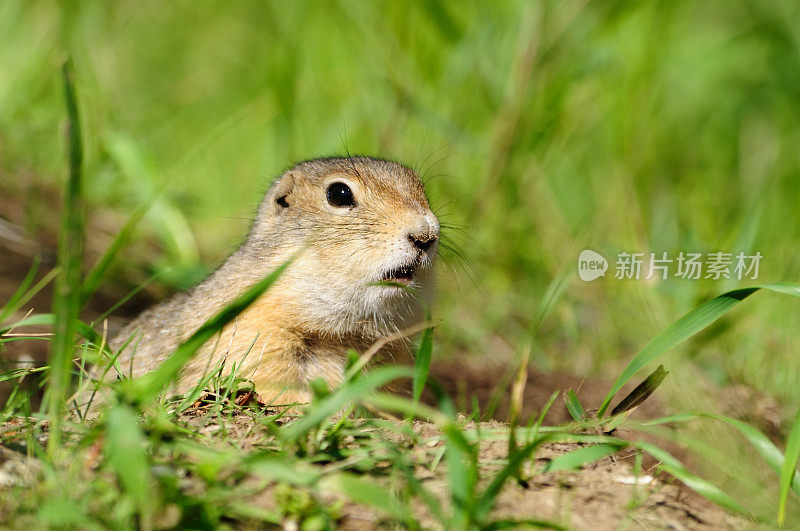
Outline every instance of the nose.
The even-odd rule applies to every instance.
[[[408,237],[412,244],[418,249],[423,252],[427,252],[432,245],[437,241],[438,237],[434,235],[423,237],[419,237],[415,235],[409,234]]]
[[[420,251],[425,252],[429,251],[433,244],[438,240],[439,234],[439,224],[437,219],[431,213],[423,217],[419,225],[408,233],[408,239],[414,247]]]

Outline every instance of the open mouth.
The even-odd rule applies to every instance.
[[[413,281],[413,276],[416,268],[412,265],[407,265],[396,268],[386,272],[381,276],[381,281],[392,282],[408,285]]]

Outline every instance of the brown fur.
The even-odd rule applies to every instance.
[[[380,338],[421,320],[420,303],[405,290],[369,284],[381,281],[384,272],[414,263],[413,287],[424,297],[430,297],[439,224],[429,207],[421,182],[413,171],[396,163],[364,157],[314,159],[297,165],[278,178],[265,195],[246,241],[218,270],[198,286],[142,313],[109,343],[114,350],[133,338],[118,359],[125,373],[137,376],[154,369],[209,318],[292,256],[298,256],[281,278],[261,297],[201,350],[183,369],[174,390],[183,393],[194,386],[209,369],[225,357],[227,366],[240,365],[238,374],[252,380],[263,400],[279,403],[306,402],[310,397],[307,383],[320,376],[333,388],[342,380],[348,348],[361,353]],[[357,204],[351,209],[332,206],[326,199],[327,187],[336,180],[351,187]],[[405,356],[408,347],[403,341],[389,345],[388,355]],[[427,250],[415,245],[414,239],[433,244]]]

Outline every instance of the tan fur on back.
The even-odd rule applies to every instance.
[[[184,392],[194,387],[210,369],[225,357],[227,366],[240,365],[238,374],[253,381],[262,400],[275,403],[308,402],[308,382],[321,376],[332,388],[342,381],[348,348],[361,353],[380,338],[421,321],[421,303],[403,289],[372,285],[402,266],[413,268],[413,277],[406,280],[423,298],[430,298],[433,287],[433,265],[440,225],[428,205],[421,182],[413,171],[396,163],[364,157],[317,159],[300,163],[279,177],[266,193],[245,243],[200,285],[142,313],[111,341],[111,348],[118,349],[131,339],[118,359],[125,374],[138,376],[154,369],[209,318],[292,256],[298,256],[284,274],[267,292],[215,337],[183,368],[174,392]],[[336,207],[327,200],[327,189],[333,183],[343,183],[353,192],[355,207]],[[386,350],[391,357],[407,356],[407,343],[394,342]]]

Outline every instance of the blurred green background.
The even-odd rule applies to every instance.
[[[438,0],[405,2],[55,1],[0,0],[0,195],[0,214],[22,226],[30,238],[47,240],[59,220],[54,201],[66,171],[63,136],[64,110],[58,67],[68,52],[75,61],[86,145],[90,222],[89,255],[100,253],[134,209],[164,187],[110,280],[124,292],[157,272],[161,281],[147,288],[160,297],[159,287],[184,288],[201,278],[242,241],[250,218],[270,180],[299,159],[348,152],[390,157],[414,167],[425,178],[431,202],[464,256],[444,256],[437,307],[437,356],[496,362],[509,359],[522,342],[550,283],[566,277],[566,288],[537,331],[532,364],[539,369],[614,379],[625,362],[655,334],[706,298],[751,281],[614,280],[613,261],[618,252],[761,252],[760,282],[798,280],[800,228],[800,5],[793,1],[628,1],[466,2]],[[783,422],[800,404],[800,315],[796,301],[760,294],[665,360],[671,374],[662,393],[677,407],[708,410],[724,408],[724,391],[739,385],[777,402]],[[589,284],[577,278],[577,256],[588,247],[612,260],[610,274]],[[712,433],[707,436],[731,457],[744,454],[738,443]]]

